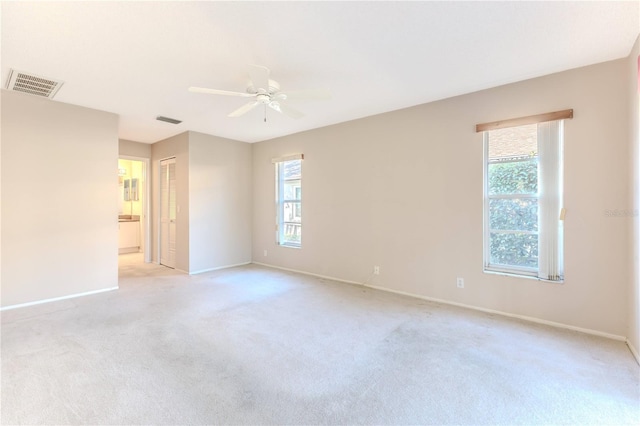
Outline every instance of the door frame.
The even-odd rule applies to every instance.
[[[144,166],[143,170],[144,182],[145,182],[143,190],[143,213],[144,241],[143,239],[144,247],[143,254],[145,263],[152,263],[151,250],[151,218],[150,209],[151,205],[150,201],[151,191],[151,163],[150,158],[123,155],[119,155],[117,159],[136,161],[142,162]]]

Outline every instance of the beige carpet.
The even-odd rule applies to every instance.
[[[189,277],[156,265],[137,264],[135,256],[122,256],[120,291],[2,312],[1,420],[3,424],[581,424],[640,424],[640,369],[624,343],[557,329],[253,265]]]

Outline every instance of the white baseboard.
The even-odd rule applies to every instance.
[[[626,337],[590,329],[574,326],[542,319],[485,308],[465,304],[446,300],[428,297],[406,292],[398,291],[376,286],[368,285],[364,285],[367,287],[402,295],[419,298],[425,300],[474,310],[523,320],[530,322],[581,332],[587,334],[594,335],[620,341],[625,341]]]
[[[244,266],[249,264],[253,262],[248,261],[250,262],[245,262],[241,263],[228,265],[217,267],[211,268],[195,271],[189,272],[189,275],[194,275],[209,272],[218,270],[231,268],[240,266]]]
[[[634,357],[638,364],[640,365],[640,355],[636,349],[633,345],[629,340],[630,339],[626,339],[626,343]]]
[[[603,337],[619,341],[628,341],[626,337],[590,329],[565,324],[527,316],[509,313],[501,311],[464,304],[443,299],[439,299],[391,289],[359,282],[351,281],[333,277],[320,275],[303,271],[292,269],[256,262],[251,262],[257,265],[299,273],[306,275],[329,279],[335,281],[358,285],[387,292],[411,297],[438,303],[460,307],[507,317],[520,319],[530,322],[581,332],[587,334]],[[638,359],[637,352],[634,352],[634,356]]]
[[[47,303],[69,299],[91,295],[116,290],[120,287],[114,287],[92,291],[80,293],[72,294],[70,295],[30,302],[2,307],[1,306],[0,311],[4,311],[9,310],[31,306]]]
[[[351,281],[323,275],[307,272],[299,270],[282,267],[253,261],[252,263],[258,265],[276,269],[293,272],[316,277],[327,279],[334,281],[348,283],[348,284],[363,285],[361,282]]]

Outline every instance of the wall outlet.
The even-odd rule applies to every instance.
[[[460,277],[458,277],[456,281],[456,283],[458,288],[464,288],[464,279]]]
[[[374,275],[378,275],[380,274],[380,270],[379,266],[374,266],[373,271]]]
[[[265,248],[264,253],[265,258],[267,255],[267,251]]]

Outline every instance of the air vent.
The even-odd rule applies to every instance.
[[[173,124],[179,124],[183,121],[175,119],[162,116],[158,116],[155,118],[159,121],[162,121],[167,122]]]
[[[6,87],[9,90],[27,93],[52,99],[61,87],[64,82],[47,78],[16,70],[10,69]]]

